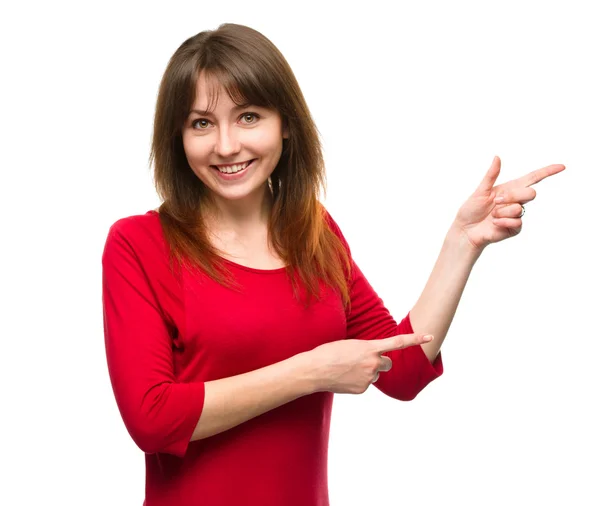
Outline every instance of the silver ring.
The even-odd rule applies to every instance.
[[[520,213],[519,218],[521,218],[525,213],[525,206],[523,205],[521,205],[521,215]]]

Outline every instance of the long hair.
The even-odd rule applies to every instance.
[[[269,186],[273,197],[273,206],[268,225],[269,239],[274,249],[286,264],[295,295],[299,297],[299,286],[304,287],[308,299],[321,296],[318,282],[322,281],[339,292],[345,307],[349,306],[350,257],[346,246],[328,224],[327,213],[318,199],[321,190],[326,191],[324,163],[318,132],[297,81],[288,63],[274,44],[258,31],[242,25],[223,24],[217,30],[201,32],[185,41],[172,56],[162,78],[157,99],[150,162],[154,164],[154,180],[157,191],[163,202],[159,209],[161,225],[173,259],[205,272],[216,281],[227,286],[234,286],[233,278],[209,241],[199,209],[210,200],[209,191],[191,169],[185,155],[182,138],[182,129],[196,98],[196,85],[200,73],[216,79],[236,104],[251,104],[278,110],[289,137],[283,140],[282,154],[270,178]]]

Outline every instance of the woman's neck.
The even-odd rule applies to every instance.
[[[203,219],[209,229],[215,229],[235,231],[241,233],[258,228],[262,228],[268,225],[273,205],[273,196],[269,186],[265,184],[264,189],[242,199],[236,200],[228,200],[216,198],[211,203],[211,205],[202,210]]]

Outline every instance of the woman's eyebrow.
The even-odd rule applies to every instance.
[[[191,115],[193,112],[202,116],[212,115],[213,113],[207,110],[191,109],[188,115]],[[235,106],[232,110],[234,111],[238,111],[246,108],[251,106],[251,104],[249,103],[239,105]]]

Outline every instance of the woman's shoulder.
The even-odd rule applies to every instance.
[[[160,222],[160,218],[157,210],[151,210],[141,214],[131,215],[120,218],[115,221],[110,225],[106,240],[105,249],[126,249],[134,251],[139,254],[161,255],[165,253],[165,241]]]
[[[346,240],[342,232],[340,227],[337,222],[332,216],[328,209],[322,204],[321,205],[322,213],[324,221],[335,235],[343,242],[346,247],[348,247]]]
[[[136,235],[144,232],[160,230],[160,220],[157,210],[149,210],[146,213],[126,216],[118,219],[111,224],[109,230],[109,236],[111,232],[129,235]]]

